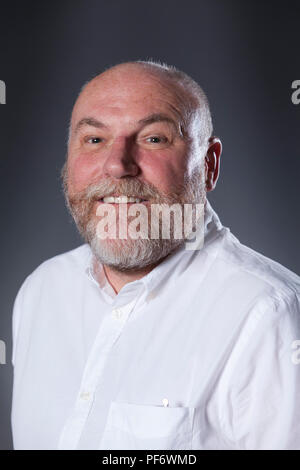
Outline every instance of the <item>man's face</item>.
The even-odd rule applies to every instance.
[[[122,269],[131,269],[156,262],[174,249],[179,244],[178,240],[99,240],[94,236],[98,219],[96,213],[99,205],[107,202],[119,210],[119,200],[107,200],[102,198],[125,195],[139,198],[149,212],[151,203],[157,202],[170,204],[176,202],[204,203],[205,196],[203,155],[196,139],[195,123],[186,124],[184,102],[184,96],[173,85],[143,71],[130,68],[119,71],[107,72],[93,80],[84,90],[75,104],[72,116],[67,166],[67,198],[78,227],[89,243],[99,260],[106,264]],[[127,208],[134,203],[127,203]],[[145,256],[146,245],[148,250]]]

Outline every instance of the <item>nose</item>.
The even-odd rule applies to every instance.
[[[113,142],[108,152],[105,163],[103,169],[105,175],[108,176],[117,178],[128,177],[132,176],[133,177],[137,176],[139,172],[139,168],[134,157],[134,149],[133,142],[128,138],[119,138]]]

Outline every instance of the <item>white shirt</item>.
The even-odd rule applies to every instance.
[[[14,446],[18,449],[300,449],[300,364],[292,358],[294,341],[300,339],[300,278],[279,264],[241,244],[221,222],[208,201],[205,213],[205,239],[203,249],[195,251],[181,249],[166,259],[142,279],[129,283],[116,295],[103,274],[99,285],[93,277],[90,246],[85,245],[44,262],[24,282],[15,301],[13,320],[13,347],[14,381],[12,419]]]

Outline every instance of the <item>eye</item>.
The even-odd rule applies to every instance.
[[[158,144],[165,143],[169,140],[166,137],[162,136],[150,136],[152,137],[148,137],[146,140],[151,143]]]
[[[102,139],[98,137],[87,137],[85,140],[86,143],[94,144],[98,144],[98,143],[102,142]]]

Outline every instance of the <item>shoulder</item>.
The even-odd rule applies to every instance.
[[[12,323],[13,333],[13,351],[12,362],[14,362],[17,340],[21,324],[26,325],[26,329],[30,329],[32,318],[35,316],[40,318],[45,305],[55,305],[55,298],[63,298],[66,293],[70,296],[74,294],[82,282],[82,278],[85,274],[85,269],[88,265],[90,259],[91,253],[89,246],[86,243],[73,250],[60,254],[49,259],[40,264],[33,272],[26,277],[18,292],[14,302]]]
[[[91,253],[90,248],[88,244],[83,244],[83,245],[64,253],[55,256],[47,260],[40,264],[33,272],[30,276],[39,276],[52,270],[58,270],[81,269],[85,267],[89,259]]]
[[[254,283],[263,291],[267,293],[275,300],[300,299],[300,277],[295,273],[276,261],[262,254],[243,244],[231,233],[229,229],[226,228],[223,241],[218,252],[217,259],[219,263],[223,264],[228,274],[237,279],[242,283],[249,283],[249,286]]]
[[[34,305],[38,305],[44,295],[45,301],[50,298],[52,302],[54,295],[58,297],[66,292],[72,293],[81,282],[90,261],[91,253],[89,245],[85,244],[72,250],[55,256],[43,262],[30,274],[26,277],[18,291],[14,304],[14,316],[18,316],[17,311],[22,309],[23,305],[27,307],[27,310],[31,310]]]
[[[20,291],[24,290],[27,286],[31,286],[40,284],[51,279],[61,282],[62,279],[66,279],[71,274],[75,275],[83,272],[88,265],[90,259],[91,253],[89,245],[83,243],[83,245],[64,253],[55,256],[42,262],[33,272],[28,275],[21,287]]]

